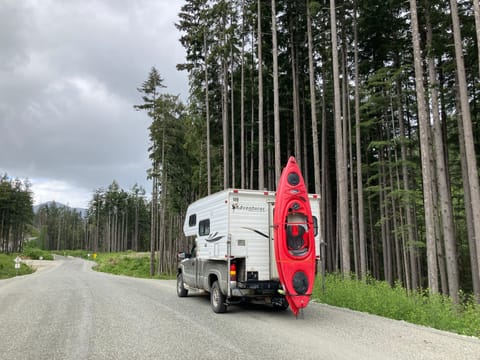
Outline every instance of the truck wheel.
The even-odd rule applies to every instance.
[[[226,303],[225,305],[226,299],[226,297],[222,294],[218,281],[215,281],[212,286],[210,295],[211,305],[212,308],[215,313],[222,313],[226,312],[227,308]]]
[[[182,273],[179,273],[177,276],[177,293],[178,297],[186,297],[188,294],[188,290],[184,288],[183,277]]]

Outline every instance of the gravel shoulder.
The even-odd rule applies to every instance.
[[[49,268],[58,266],[60,261],[56,260],[36,260],[26,259],[21,261],[37,271],[41,271]]]

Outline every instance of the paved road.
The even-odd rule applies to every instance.
[[[323,359],[480,359],[480,340],[456,335],[355,312],[312,303],[304,312],[303,318],[295,319],[291,312],[275,313],[262,306],[231,306],[227,314],[214,314],[210,308],[208,297],[200,296],[177,298],[174,281],[144,280],[98,273],[91,270],[91,263],[79,259],[62,258],[30,275],[0,281],[0,359],[73,359]]]

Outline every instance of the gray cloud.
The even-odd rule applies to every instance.
[[[94,189],[107,186],[115,179],[126,189],[137,183],[147,187],[146,170],[149,166],[147,151],[149,120],[145,114],[134,111],[133,106],[141,101],[137,89],[146,78],[151,67],[155,65],[165,80],[168,92],[187,97],[187,75],[176,71],[175,65],[183,61],[184,53],[178,41],[179,35],[174,26],[182,1],[158,0],[129,1],[107,0],[55,0],[29,1],[5,0],[0,3],[0,150],[0,172],[7,172],[11,176],[31,179],[37,201],[44,201],[53,187],[57,191],[56,195],[64,201],[88,197]]]

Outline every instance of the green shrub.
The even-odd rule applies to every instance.
[[[23,253],[23,256],[35,260],[37,260],[41,258],[44,260],[53,260],[53,255],[49,252],[42,250],[38,248],[34,247],[25,246]]]

